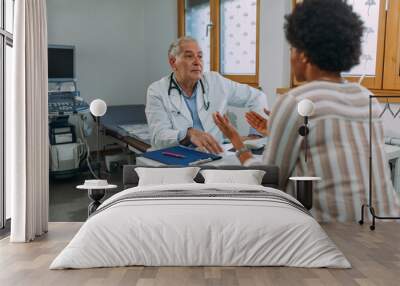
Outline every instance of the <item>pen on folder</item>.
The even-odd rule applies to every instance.
[[[181,154],[171,152],[165,151],[161,153],[164,154],[162,155],[178,158],[186,158],[186,156]]]
[[[190,163],[189,162],[189,166],[201,164],[213,161],[213,159],[211,158],[205,158],[207,159],[202,159],[195,161],[194,161]]]

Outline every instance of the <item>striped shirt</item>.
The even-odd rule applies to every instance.
[[[322,81],[315,81],[289,91],[286,95],[280,96],[273,108],[269,123],[271,137],[264,153],[263,162],[269,165],[276,165],[280,167],[280,188],[294,195],[294,183],[288,179],[292,176],[317,176],[323,179],[314,184],[312,213],[318,221],[352,221],[360,219],[361,204],[368,201],[369,183],[369,99],[370,91],[356,83],[337,83]],[[379,118],[380,110],[379,104],[374,98],[372,106],[372,176],[373,200],[376,213],[381,216],[394,215],[399,215],[397,199],[390,178],[389,162],[385,159],[383,125]],[[306,98],[310,100],[316,105],[314,115],[309,119],[308,152],[308,161],[304,162],[304,137],[299,135],[298,130],[304,120],[297,112],[297,105],[299,101]]]

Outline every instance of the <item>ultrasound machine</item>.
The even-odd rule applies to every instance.
[[[74,56],[75,46],[70,46],[50,45],[48,50],[49,76],[48,110],[49,120],[50,163],[50,175],[55,178],[66,178],[74,175],[78,173],[80,169],[80,164],[88,154],[88,149],[85,137],[89,135],[91,130],[90,126],[91,116],[89,110],[89,105],[80,97],[80,93],[77,89],[74,67]]]

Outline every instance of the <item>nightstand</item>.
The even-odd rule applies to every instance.
[[[106,190],[111,189],[117,188],[117,185],[114,185],[108,184],[106,180],[85,180],[85,184],[77,186],[76,188],[80,190],[87,190],[88,192],[88,197],[93,201],[89,204],[88,209],[88,217],[99,207],[101,203],[100,200],[104,197],[105,193]]]

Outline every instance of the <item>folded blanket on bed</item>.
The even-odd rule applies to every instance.
[[[209,200],[210,198],[215,199],[221,198],[222,199],[231,198],[229,199],[249,200],[254,199],[258,201],[263,200],[276,203],[289,205],[306,214],[311,216],[308,210],[300,203],[291,198],[275,192],[271,192],[264,190],[254,190],[248,189],[231,191],[212,189],[205,189],[201,190],[172,190],[160,191],[133,192],[111,199],[106,202],[95,212],[90,216],[93,216],[119,203],[130,201],[136,201],[154,199],[165,199],[184,200],[189,198],[204,199]]]

